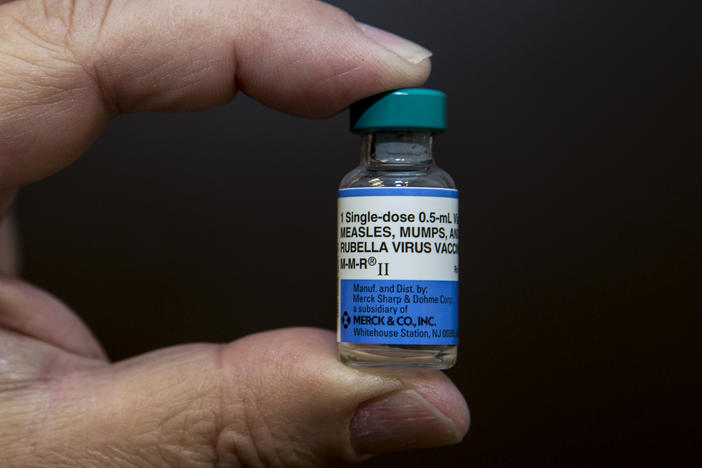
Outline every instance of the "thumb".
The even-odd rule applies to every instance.
[[[9,458],[27,466],[39,461],[48,465],[67,460],[79,460],[85,465],[120,463],[142,466],[322,466],[360,460],[372,454],[460,442],[468,427],[468,413],[462,396],[440,371],[413,371],[389,373],[362,372],[345,366],[336,359],[333,333],[312,329],[287,329],[249,336],[225,346],[193,345],[165,350],[86,374],[63,377],[45,388],[43,398],[33,398],[34,405],[43,409],[40,422],[35,413],[32,429],[18,436],[23,443],[10,446]]]
[[[227,103],[239,89],[268,106],[296,115],[319,117],[337,112],[359,98],[393,88],[421,85],[429,74],[428,50],[384,31],[358,24],[341,10],[313,0],[211,0],[194,2],[186,0],[102,0],[89,2],[20,0],[0,5],[0,119],[0,189],[16,186],[47,176],[73,161],[96,137],[112,116],[124,112],[147,111],[192,111]]]

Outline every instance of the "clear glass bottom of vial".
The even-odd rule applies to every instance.
[[[457,355],[457,345],[416,346],[408,345],[379,345],[365,344],[339,343],[339,355],[342,362],[352,367],[363,368],[422,368],[445,369],[451,368],[456,363]]]

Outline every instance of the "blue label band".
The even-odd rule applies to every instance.
[[[340,304],[339,319],[340,341],[351,343],[410,345],[458,345],[458,281],[364,280],[340,280]]]
[[[409,196],[430,197],[451,198],[458,199],[458,191],[454,189],[430,188],[383,187],[381,188],[357,188],[339,189],[338,198],[355,197],[382,196]]]

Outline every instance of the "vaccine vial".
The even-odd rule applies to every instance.
[[[452,178],[435,164],[432,149],[433,136],[446,130],[446,95],[440,91],[425,89],[400,89],[360,101],[351,106],[351,130],[363,137],[360,165],[344,176],[338,192],[337,245],[338,297],[337,338],[341,362],[354,367],[419,367],[443,369],[452,367],[456,362],[458,338],[458,220],[458,193]]]

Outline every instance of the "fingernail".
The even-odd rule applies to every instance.
[[[382,46],[400,56],[412,64],[417,64],[432,55],[432,52],[420,45],[389,32],[363,23],[358,23],[360,28],[366,36],[378,43]]]
[[[351,422],[351,442],[354,449],[358,454],[376,454],[452,444],[459,442],[462,438],[453,421],[433,406],[417,393],[413,391],[401,391],[380,399],[373,400],[362,405],[357,411]]]

